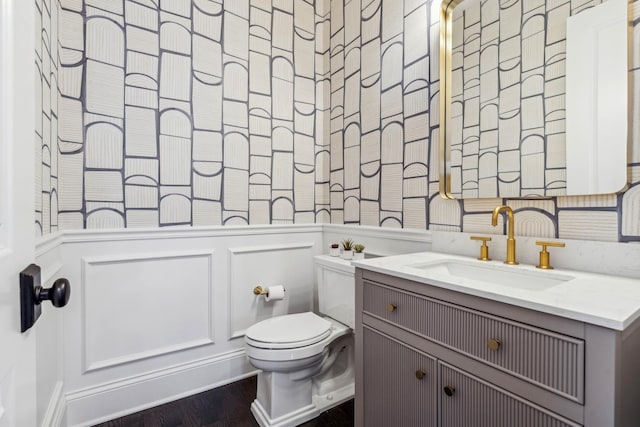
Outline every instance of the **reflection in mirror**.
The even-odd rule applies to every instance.
[[[612,193],[621,189],[626,183],[627,134],[628,130],[627,89],[627,0],[610,0],[605,3],[568,18],[567,23],[566,111],[566,149],[569,154],[566,159],[567,175],[567,194],[585,194]]]
[[[612,0],[594,7],[595,2],[566,1],[558,3],[488,0],[465,0],[443,4],[441,18],[441,73],[445,80],[441,106],[444,118],[441,133],[441,195],[451,198],[537,197],[614,192],[626,185],[627,122],[627,50],[628,28],[626,0]],[[600,22],[573,24],[584,31],[570,36],[583,48],[567,54],[567,23],[586,12],[597,17],[608,16]],[[564,69],[571,69],[566,60],[575,62],[580,78],[569,83]],[[583,107],[569,114],[564,103]],[[599,178],[611,178],[616,175],[606,186],[599,184]],[[575,182],[596,183],[587,187],[575,186]],[[600,13],[603,6],[613,9],[611,13]],[[580,131],[573,137],[566,133]]]

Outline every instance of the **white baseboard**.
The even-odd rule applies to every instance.
[[[72,392],[66,395],[68,426],[89,426],[127,415],[227,384],[256,374],[255,368],[250,365],[243,348],[194,362],[166,368],[153,372],[108,383]]]
[[[41,425],[43,427],[62,427],[66,407],[66,403],[63,388],[63,381],[58,381],[55,387],[50,400]]]

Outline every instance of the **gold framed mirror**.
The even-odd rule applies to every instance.
[[[629,28],[627,0],[610,0],[598,5],[593,1],[585,3],[570,0],[550,6],[543,2],[484,0],[446,0],[441,4],[440,21],[441,128],[440,133],[440,194],[446,198],[517,198],[614,193],[627,184],[628,111]]]

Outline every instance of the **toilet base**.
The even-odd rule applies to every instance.
[[[262,427],[294,427],[317,417],[323,412],[341,404],[353,398],[354,394],[354,385],[353,382],[324,395],[316,395],[312,396],[312,403],[282,415],[276,418],[271,418],[258,399],[254,400],[251,405],[251,411],[259,425]]]
[[[296,426],[317,417],[323,412],[332,408],[352,398],[354,394],[353,335],[349,334],[333,342],[332,348],[336,357],[326,364],[322,370],[311,377],[301,379],[302,370],[290,373],[282,372],[259,372],[258,377],[258,383],[256,397],[251,406],[251,410],[256,420],[261,427],[283,427]]]

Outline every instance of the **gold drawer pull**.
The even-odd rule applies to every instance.
[[[416,378],[419,380],[421,380],[425,378],[426,377],[426,373],[425,372],[421,370],[417,370],[415,373]]]
[[[394,312],[397,308],[397,306],[395,304],[389,303],[386,308],[389,313]]]
[[[493,351],[497,351],[501,346],[501,341],[497,339],[489,339],[488,342],[488,348]]]
[[[453,395],[455,392],[455,387],[453,386],[445,386],[444,389],[444,393],[448,396],[453,396]]]

